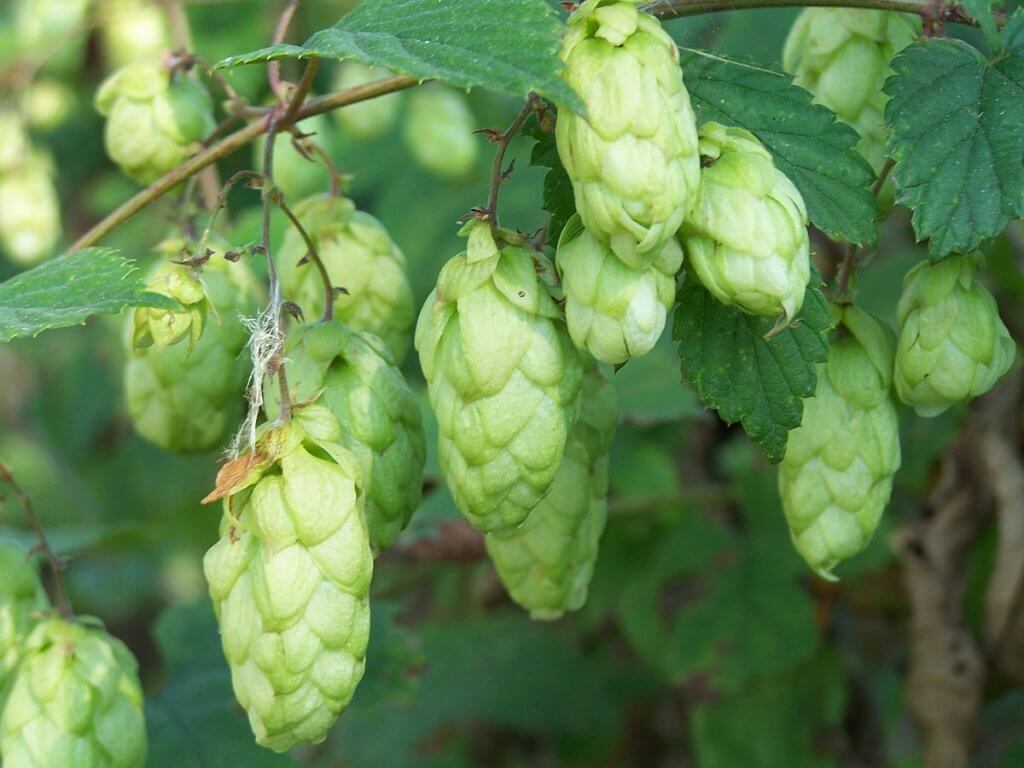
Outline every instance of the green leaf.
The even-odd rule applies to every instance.
[[[395,72],[423,79],[440,79],[452,85],[467,88],[479,86],[515,97],[524,97],[532,90],[572,109],[583,110],[582,102],[560,76],[562,65],[558,55],[562,27],[551,5],[542,0],[366,0],[332,27],[315,33],[303,46],[279,45],[226,59],[217,67],[229,67],[284,58],[356,59],[368,65],[385,67]]]
[[[819,288],[820,278],[814,270],[802,309],[791,326],[766,339],[774,324],[772,320],[746,314],[735,308],[721,304],[695,279],[685,280],[678,294],[673,333],[685,377],[695,386],[702,401],[719,412],[719,416],[728,423],[741,422],[748,435],[763,447],[770,461],[776,463],[783,458],[789,431],[801,423],[803,408],[802,399],[813,395],[816,385],[816,364],[826,360],[828,352],[826,333],[832,321],[827,302]]]
[[[962,4],[972,18],[976,20],[987,42],[993,51],[1001,51],[1003,43],[992,10],[992,0],[963,0]]]
[[[533,148],[530,162],[531,166],[549,168],[543,183],[543,209],[550,214],[548,225],[548,242],[554,246],[557,242],[566,223],[576,212],[574,193],[570,179],[561,162],[557,149],[555,135],[551,130],[545,130],[538,124],[534,122],[531,134],[537,141]]]
[[[875,177],[869,165],[855,149],[859,137],[852,128],[838,122],[834,114],[824,107],[813,104],[810,93],[792,84],[789,78],[771,71],[696,51],[681,50],[681,59],[687,87],[700,122],[713,121],[742,127],[754,133],[773,154],[777,167],[791,179],[803,196],[812,223],[830,237],[861,245],[875,243],[877,236],[875,221],[880,213],[870,189]]]
[[[675,351],[669,335],[665,334],[650,352],[638,358],[632,359],[616,372],[612,380],[618,394],[620,420],[639,426],[651,426],[704,416],[705,412],[691,386],[680,386],[680,376],[675,361]]]
[[[137,266],[111,249],[91,248],[49,261],[29,271],[23,272],[0,284],[0,343],[20,337],[35,336],[46,330],[81,324],[91,315],[100,313],[115,314],[130,306],[146,306],[172,309],[178,305],[169,298],[144,291],[143,283],[135,277]]]
[[[953,253],[968,252],[1004,231],[1010,220],[1024,215],[1024,12],[1018,11],[1002,33],[1007,51],[991,63],[969,44],[956,40],[924,40],[904,50],[893,62],[895,73],[886,84],[886,92],[892,97],[885,113],[892,130],[887,152],[896,162],[893,176],[899,201],[913,209],[913,227],[919,240],[929,239],[929,254],[934,261]]]

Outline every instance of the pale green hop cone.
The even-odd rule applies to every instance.
[[[241,418],[244,389],[251,365],[245,351],[249,334],[240,317],[256,312],[260,292],[247,262],[228,262],[221,245],[213,245],[214,254],[196,271],[164,259],[150,271],[148,290],[176,298],[184,307],[180,312],[139,308],[125,321],[124,340],[126,355],[124,382],[126,405],[137,433],[156,445],[179,454],[212,450],[222,445]],[[175,259],[181,244],[168,243]]]
[[[221,631],[223,648],[229,664],[235,696],[246,711],[257,743],[281,753],[297,745],[323,742],[331,726],[350,701],[363,674],[370,622],[369,592],[373,563],[363,512],[363,494],[357,461],[339,443],[340,427],[328,410],[317,405],[297,408],[288,424],[262,429],[255,453],[245,454],[221,468],[216,489],[205,501],[225,498],[221,537],[204,557],[204,568]]]
[[[22,267],[29,267],[54,254],[61,237],[62,229],[58,195],[53,176],[52,160],[45,155],[34,153],[21,163],[7,170],[0,169],[0,248],[13,262]]]
[[[142,693],[135,659],[122,642],[98,628],[55,618],[43,621],[31,633],[0,723],[0,762],[6,768],[141,768],[146,762],[147,745]]]
[[[898,398],[924,416],[936,416],[954,404],[987,393],[1012,366],[1017,347],[1000,317],[995,299],[978,279],[980,255],[966,256],[952,256],[937,264],[922,262],[907,273],[897,311],[899,334],[897,345],[894,382]]]
[[[275,134],[273,165],[274,183],[281,191],[290,207],[307,196],[326,192],[330,182],[330,175],[327,167],[311,147],[316,145],[329,154],[333,141],[330,123],[324,115],[317,115],[302,121],[297,127],[304,137],[299,142],[306,150],[299,150],[292,134],[286,131]],[[265,136],[261,136],[253,145],[253,166],[262,171],[266,141]]]
[[[805,400],[802,425],[790,433],[786,455],[779,467],[779,491],[795,548],[815,571],[825,578],[833,579],[832,568],[868,546],[890,497],[893,477],[901,462],[897,411],[891,393],[894,341],[890,330],[874,317],[848,306],[832,341],[828,362],[818,366],[818,384],[814,397]]]
[[[0,538],[0,713],[2,713],[7,694],[13,681],[13,674],[22,655],[26,638],[38,619],[37,615],[48,607],[48,602],[26,549],[16,542]]]
[[[598,545],[606,523],[609,464],[608,454],[618,418],[615,389],[595,367],[584,376],[579,418],[570,434],[563,459],[549,491],[519,528],[507,534],[486,535],[486,547],[500,578],[515,602],[530,612],[534,619],[553,620],[584,605],[598,554]]]
[[[677,238],[672,238],[661,247],[657,258],[647,267],[634,268],[619,259],[611,249],[585,228],[577,215],[564,228],[558,244],[556,262],[565,294],[565,313],[569,332],[576,346],[589,352],[601,362],[619,364],[650,351],[662,334],[669,309],[675,297],[676,275],[682,263],[683,253]]]
[[[285,344],[288,378],[293,400],[302,403],[318,396],[317,403],[328,408],[337,419],[341,429],[340,444],[351,452],[360,465],[365,489],[365,515],[372,548],[376,553],[389,547],[408,524],[421,499],[425,456],[425,440],[419,404],[387,349],[378,338],[350,329],[338,321],[302,325],[289,333]],[[277,412],[276,390],[271,386],[266,390],[269,400],[268,414],[272,419]]]
[[[434,175],[444,179],[460,180],[464,178],[473,170],[479,153],[478,140],[474,135],[476,128],[475,119],[463,94],[439,83],[418,88],[408,98],[408,111],[404,124],[404,140],[417,164]]]
[[[350,136],[356,139],[366,141],[378,138],[387,132],[395,122],[401,103],[401,94],[393,93],[346,106],[333,112],[335,122]],[[387,69],[371,67],[351,59],[341,64],[335,77],[335,90],[340,91],[373,83],[391,76],[391,72]]]
[[[617,256],[634,269],[647,266],[659,256],[661,247],[673,237],[694,202],[700,180],[696,121],[682,76],[676,45],[654,17],[639,10],[631,0],[586,0],[570,17],[561,55],[566,64],[565,79],[583,99],[588,113],[586,118],[565,108],[559,111],[556,133],[559,154],[574,187],[576,206],[586,227],[598,238],[609,243]]]
[[[878,173],[885,162],[884,150],[889,135],[883,115],[889,98],[883,91],[884,82],[892,74],[891,63],[896,54],[914,42],[922,27],[920,16],[878,10],[837,8],[807,8],[800,14],[789,33],[783,53],[783,69],[794,77],[795,83],[811,92],[817,102],[829,108],[842,120],[856,129],[862,138],[857,148]]]
[[[334,315],[354,329],[377,335],[384,341],[399,365],[404,361],[410,345],[415,315],[414,301],[406,270],[406,259],[381,222],[370,214],[356,209],[352,201],[341,197],[317,196],[300,202],[293,210],[312,240],[334,286],[344,288],[334,299]],[[305,241],[292,227],[286,234],[279,253],[280,272],[284,296],[300,305],[307,319],[312,320],[322,315],[325,299],[325,289],[320,273],[311,259],[306,259],[308,251]]]
[[[98,89],[95,101],[97,110],[106,117],[104,139],[107,155],[130,177],[141,184],[149,184],[180,164],[197,151],[203,141],[215,128],[212,99],[206,88],[197,78],[179,73],[173,76],[159,60],[140,60],[119,70],[108,78]]]
[[[439,456],[441,471],[457,505],[473,526],[484,532],[508,532],[521,524],[551,487],[577,413],[582,371],[578,355],[565,329],[559,311],[538,276],[534,263],[544,258],[526,246],[521,236],[502,231],[500,247],[486,222],[472,221],[462,231],[469,239],[467,251],[450,260],[441,271],[437,285],[421,311],[416,333],[416,345],[439,426]]]
[[[172,47],[166,12],[159,6],[159,0],[104,0],[97,4],[101,22],[100,35],[102,49],[108,69],[116,69],[141,59],[160,57]]]
[[[680,231],[688,266],[704,286],[720,301],[759,316],[793,318],[801,309],[810,275],[810,256],[807,212],[802,196],[789,179],[775,167],[772,157],[754,135],[745,130],[709,122],[702,127],[700,148],[704,163],[697,203]]]

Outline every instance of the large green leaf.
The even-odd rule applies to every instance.
[[[674,332],[684,375],[694,385],[705,404],[718,410],[720,417],[728,423],[741,422],[748,435],[763,447],[770,461],[779,462],[784,455],[789,431],[801,423],[803,408],[802,399],[814,394],[816,384],[816,364],[827,359],[828,347],[826,332],[832,323],[828,305],[818,286],[819,278],[815,271],[801,310],[791,326],[767,338],[773,327],[773,320],[746,314],[734,307],[721,304],[695,279],[687,279],[679,290],[674,323]]]
[[[118,313],[130,306],[174,308],[177,303],[166,297],[145,291],[143,285],[136,276],[137,266],[111,249],[91,248],[49,261],[31,270],[20,274],[0,284],[0,343],[19,337],[34,336],[46,330],[80,324],[94,313]]]
[[[879,210],[870,189],[874,175],[869,165],[854,149],[859,137],[853,129],[838,122],[834,114],[822,106],[814,105],[808,92],[792,84],[789,78],[771,71],[695,51],[683,50],[681,54],[685,81],[699,120],[740,126],[754,133],[773,154],[777,167],[791,179],[804,197],[811,221],[830,237],[858,244],[873,244],[877,237],[875,223]]]
[[[887,154],[896,161],[894,176],[899,201],[913,209],[913,225],[918,239],[929,239],[929,255],[934,259],[976,248],[982,241],[1002,233],[1011,219],[1024,216],[1024,12],[1018,12],[1003,31],[1004,52],[993,61],[987,61],[979,51],[959,40],[925,40],[906,49],[892,63],[896,74],[886,83],[886,90],[892,97],[887,108],[887,122],[893,127]]]
[[[561,25],[552,7],[544,0],[365,0],[333,27],[315,33],[303,46],[279,45],[226,59],[217,66],[228,67],[283,58],[306,58],[353,59],[422,79],[440,79],[452,85],[468,88],[478,86],[520,98],[534,91],[572,109],[583,109],[579,98],[559,75],[562,67],[558,54]]]

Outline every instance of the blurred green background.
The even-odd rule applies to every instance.
[[[505,597],[488,562],[423,562],[409,545],[436,537],[439,523],[459,518],[438,477],[433,444],[428,459],[431,492],[396,552],[378,561],[373,594],[374,620],[367,674],[353,704],[325,744],[285,757],[257,750],[231,692],[201,572],[201,556],[215,538],[218,512],[197,502],[212,486],[218,455],[183,458],[161,452],[135,437],[121,401],[121,318],[95,318],[89,324],[0,347],[0,456],[30,493],[57,548],[69,558],[67,581],[77,613],[96,615],[138,655],[150,700],[147,705],[152,766],[494,766],[791,767],[919,765],[921,753],[903,701],[907,607],[888,535],[916,514],[936,463],[965,415],[958,410],[930,421],[905,416],[904,461],[887,517],[870,550],[842,567],[836,585],[814,579],[790,547],[771,469],[740,432],[721,425],[682,381],[671,339],[615,375],[623,415],[613,451],[610,519],[588,604],[580,613],[550,625],[534,624]],[[442,264],[460,250],[456,221],[485,199],[492,147],[480,136],[477,168],[463,180],[441,180],[416,165],[401,137],[401,118],[386,136],[369,143],[354,141],[332,121],[318,138],[351,181],[350,195],[385,224],[407,256],[418,303],[426,297]],[[63,122],[32,137],[56,157],[66,243],[137,190],[103,155],[101,122],[90,99],[107,66],[92,30],[81,33],[80,66],[42,72],[69,85],[75,101]],[[775,68],[794,10],[786,9],[712,15],[668,24],[680,43]],[[267,44],[279,7],[269,0],[211,0],[187,4],[197,54],[211,62]],[[897,210],[858,284],[860,303],[892,321],[902,274],[925,254],[913,241],[906,215]],[[979,766],[1024,766],[1024,693],[996,690],[987,699]],[[512,144],[517,167],[501,197],[503,223],[530,232],[542,227],[542,169],[529,168],[530,138]],[[180,224],[180,208],[171,196],[112,234],[105,243],[144,263],[156,242]],[[257,240],[260,214],[256,192],[235,192],[228,212],[235,245]],[[989,255],[1010,315],[1017,314],[1022,287],[1009,242],[999,242]],[[468,98],[478,127],[505,126],[521,105],[475,91]],[[351,3],[306,1],[292,40],[334,22]],[[990,535],[973,552],[969,615],[977,617],[993,542]],[[228,76],[252,104],[266,99],[265,68],[250,66]],[[248,149],[221,164],[222,178],[252,163]],[[18,508],[0,506],[3,530],[23,528]],[[17,45],[0,45],[0,71],[18,65]],[[0,11],[0,43],[16,34],[7,7]],[[405,370],[416,389],[424,386],[414,355]],[[333,72],[325,66],[316,89],[327,91]],[[12,263],[0,258],[0,280],[16,272]],[[21,93],[9,89],[0,98],[17,104]]]

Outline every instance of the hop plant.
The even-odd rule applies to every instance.
[[[141,59],[151,59],[159,57],[171,47],[170,34],[165,13],[154,0],[103,0],[100,30],[102,47],[108,68],[115,70]]]
[[[147,748],[142,695],[135,659],[122,643],[98,628],[54,618],[41,622],[29,636],[0,725],[0,757],[5,768],[36,768],[40,766],[115,768],[140,768],[144,766]]]
[[[289,334],[284,347],[288,362],[288,378],[294,400],[303,402],[319,396],[317,402],[328,408],[338,421],[341,431],[339,442],[359,463],[365,491],[365,515],[371,546],[376,553],[389,547],[408,524],[421,499],[425,454],[425,441],[419,404],[387,349],[378,338],[350,329],[338,321],[303,325]],[[275,391],[270,387],[268,412],[273,417],[277,410]]]
[[[393,93],[347,106],[333,113],[336,122],[348,135],[356,139],[365,141],[378,138],[387,132],[395,122],[401,103],[399,93]],[[353,60],[346,62],[339,67],[335,79],[335,90],[344,90],[373,83],[391,76],[391,72],[385,69],[377,69]]]
[[[523,525],[510,533],[486,535],[486,547],[500,577],[513,599],[536,619],[548,620],[557,619],[565,612],[579,609],[585,602],[607,516],[607,498],[609,467],[608,453],[614,434],[617,417],[616,393],[611,385],[594,366],[583,378],[580,416],[569,436],[565,452],[549,492],[534,509]]]
[[[181,74],[174,75],[158,60],[145,59],[129,64],[106,79],[97,91],[96,108],[106,119],[104,138],[107,154],[129,177],[143,184],[150,183],[182,163],[215,128],[212,100],[208,91],[198,79]]]
[[[683,254],[679,243],[674,237],[660,247],[657,258],[647,267],[634,268],[619,259],[611,249],[582,225],[576,215],[563,230],[557,249],[556,263],[565,293],[565,313],[569,332],[576,346],[585,349],[602,362],[617,364],[648,353],[663,333],[668,309],[675,298],[675,276],[682,264]]]
[[[80,62],[84,49],[84,43],[76,33],[85,23],[89,0],[12,0],[14,15],[15,38],[24,56],[31,57],[43,52],[48,53],[46,64],[50,71],[69,72]]]
[[[312,195],[322,193],[327,190],[330,180],[328,168],[318,159],[313,151],[304,149],[314,143],[328,152],[332,142],[330,124],[324,116],[318,115],[303,121],[296,126],[304,138],[295,140],[289,132],[280,132],[275,135],[273,166],[274,182],[288,201],[295,202]],[[254,144],[254,167],[262,169],[266,140],[266,136],[261,136]],[[302,151],[295,146],[297,140],[303,147]]]
[[[7,694],[13,679],[13,674],[22,655],[24,643],[36,620],[35,614],[48,608],[48,602],[26,550],[16,542],[0,538],[0,713],[2,713]]]
[[[810,8],[803,11],[790,31],[783,53],[783,69],[794,77],[796,83],[813,93],[816,101],[836,113],[840,119],[854,127],[862,138],[857,148],[877,173],[884,164],[884,151],[888,136],[883,114],[889,97],[882,91],[885,81],[892,72],[890,64],[897,53],[914,42],[921,29],[921,18],[915,15],[875,10],[835,8]]]
[[[473,134],[476,128],[474,117],[463,95],[445,86],[435,84],[416,89],[409,99],[408,113],[404,125],[404,140],[415,160],[421,167],[440,178],[457,180],[466,177],[474,168],[478,155],[478,146]]]
[[[22,164],[30,152],[30,140],[22,116],[15,110],[0,107],[0,175]]]
[[[239,316],[255,311],[259,291],[247,264],[228,262],[220,245],[213,245],[214,252],[198,271],[164,259],[150,273],[148,290],[174,298],[182,304],[182,311],[138,308],[128,320],[124,336],[127,358],[124,380],[126,404],[137,432],[149,441],[169,451],[186,453],[206,451],[219,446],[241,417],[242,393],[250,365],[243,353],[249,335]],[[181,242],[170,240],[162,246],[167,253],[179,253]]]
[[[58,195],[55,186],[50,158],[40,153],[33,153],[20,164],[0,171],[0,244],[14,262],[25,267],[35,264],[52,254],[60,241],[62,230]]]
[[[373,215],[357,210],[350,200],[339,197],[318,196],[300,202],[293,211],[314,243],[333,285],[343,287],[334,298],[334,315],[355,329],[376,335],[384,341],[399,365],[404,360],[409,348],[415,312],[412,292],[406,272],[406,258],[383,226]],[[288,297],[299,304],[309,318],[322,314],[325,300],[325,288],[320,273],[307,257],[308,249],[305,241],[294,228],[285,234],[279,255],[282,288]]]
[[[894,342],[891,331],[877,319],[851,306],[841,311],[840,323],[826,363],[818,365],[816,393],[805,401],[802,425],[790,433],[787,450],[779,470],[779,490],[794,546],[812,568],[825,578],[833,579],[832,569],[840,562],[863,550],[869,543],[890,497],[893,477],[901,464],[897,411],[891,394]]]
[[[770,154],[752,133],[739,128],[727,127],[712,122],[702,126],[700,150],[705,163],[696,205],[680,232],[689,264],[698,279],[720,301],[756,315],[792,319],[801,308],[810,275],[810,257],[806,207],[799,192],[788,178],[776,168]]]
[[[415,343],[439,426],[439,457],[441,470],[457,505],[473,526],[484,532],[507,532],[520,525],[546,494],[557,471],[576,412],[582,374],[579,358],[563,325],[557,308],[535,271],[535,261],[544,258],[525,247],[522,236],[502,231],[497,242],[487,222],[471,221],[461,231],[468,236],[468,249],[445,264],[418,320]]]
[[[954,404],[984,394],[1009,370],[1015,358],[1016,346],[999,315],[995,299],[976,277],[981,259],[977,254],[968,256],[953,256],[937,264],[922,262],[907,273],[897,311],[899,333],[896,352],[894,383],[899,398],[923,416],[936,416]]]
[[[574,187],[576,206],[586,227],[599,239],[609,242],[616,255],[633,269],[648,266],[662,254],[661,247],[673,237],[694,202],[700,178],[696,121],[682,77],[676,45],[654,17],[641,11],[633,0],[587,0],[571,15],[561,53],[566,65],[565,78],[585,102],[587,118],[565,109],[559,112],[556,133],[558,152]]]
[[[221,630],[223,648],[229,664],[236,697],[247,712],[257,743],[280,752],[300,743],[320,743],[339,714],[346,708],[364,672],[370,617],[368,596],[373,564],[363,513],[363,493],[357,461],[339,444],[340,426],[327,409],[315,405],[297,409],[288,423],[262,430],[255,452],[244,455],[225,466],[218,477],[218,488],[207,500],[225,497],[221,538],[205,555],[204,568]]]

